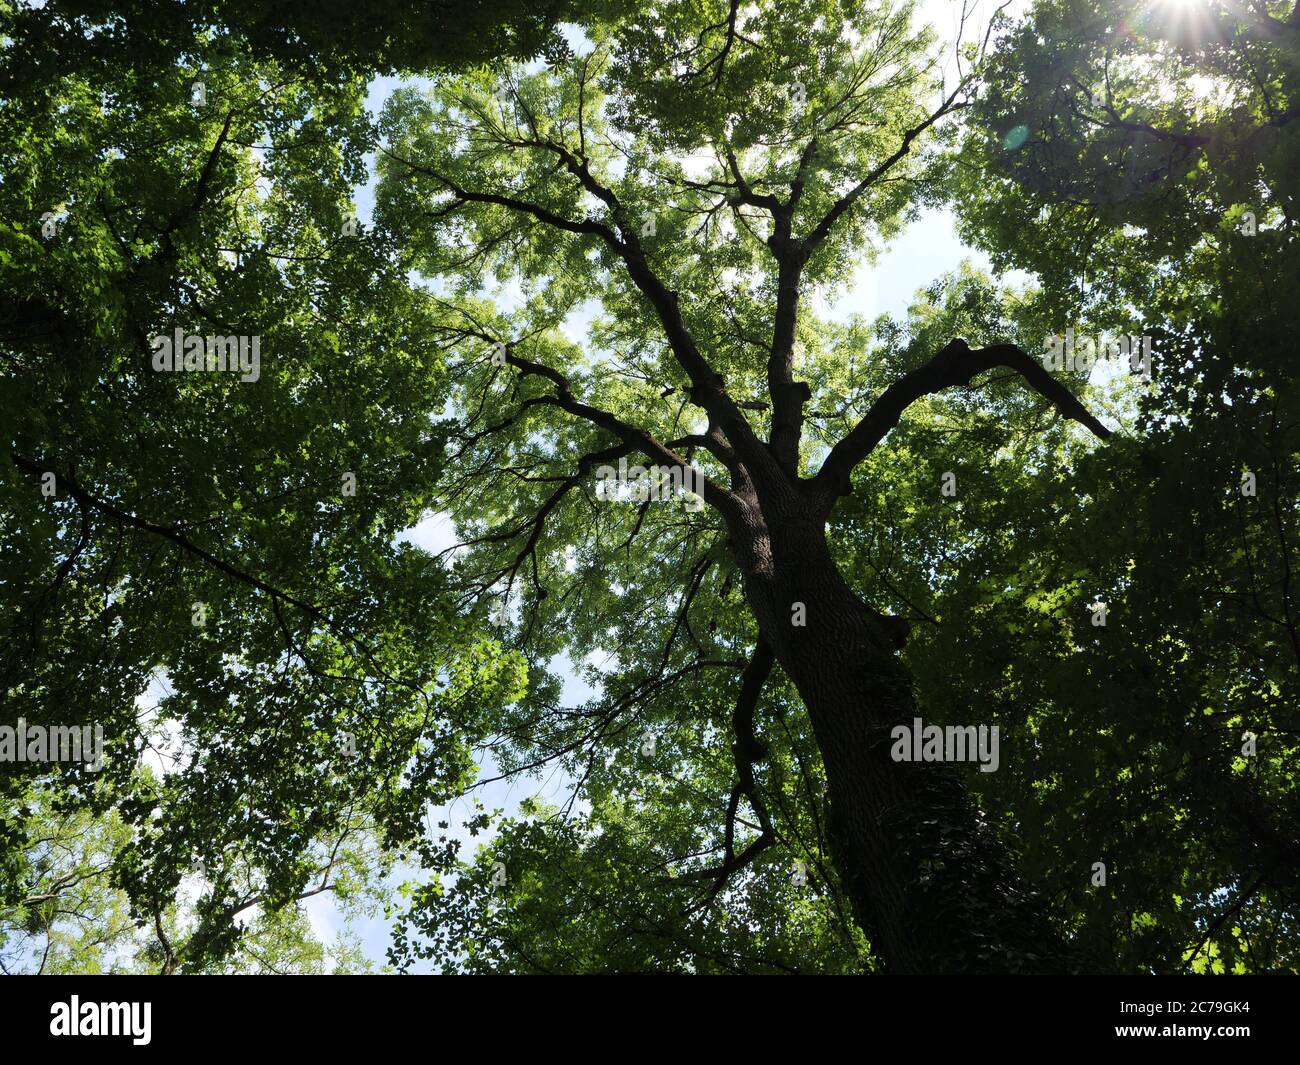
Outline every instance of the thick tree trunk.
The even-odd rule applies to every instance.
[[[932,762],[895,762],[891,757],[891,729],[898,724],[910,725],[917,714],[909,674],[898,658],[888,622],[852,593],[832,560],[821,525],[794,518],[745,545],[746,594],[764,636],[806,705],[826,769],[836,863],[860,922],[890,972],[1063,972],[1074,967],[1037,901],[1020,887],[969,799],[956,766]],[[803,603],[806,625],[793,625],[795,603]]]

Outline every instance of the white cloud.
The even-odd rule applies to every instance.
[[[409,543],[434,555],[451,548],[460,541],[450,514],[446,512],[433,512],[426,514],[418,524],[398,534],[395,538],[394,543]]]

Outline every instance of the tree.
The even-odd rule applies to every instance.
[[[339,2],[226,2],[207,0],[181,5],[153,0],[48,0],[43,5],[4,4],[7,36],[25,46],[5,58],[6,89],[30,90],[34,83],[57,84],[57,76],[86,70],[103,63],[135,62],[142,73],[176,65],[201,41],[220,38],[233,50],[261,61],[274,61],[321,79],[368,73],[473,67],[503,60],[568,55],[567,45],[555,29],[562,22],[580,22],[621,9],[619,2],[559,0],[455,3],[442,0],[417,6],[393,1],[362,6]]]
[[[130,843],[130,831],[114,810],[104,817],[82,810],[57,814],[40,792],[28,798],[32,812],[26,828],[31,847],[23,856],[22,883],[26,886],[13,905],[0,910],[0,970],[7,974],[173,973],[190,958],[195,933],[205,922],[192,903],[203,894],[188,882],[174,903],[145,923],[131,920],[129,896],[110,882],[115,863]],[[306,915],[294,906],[260,910],[261,900],[250,894],[232,916],[242,931],[229,953],[205,962],[195,971],[229,973],[326,972],[367,972],[375,967],[360,951],[356,936],[345,930],[329,948],[315,939]],[[377,909],[376,887],[387,864],[371,845],[336,849],[320,882],[302,894],[299,902],[329,890],[344,899],[351,917]]]
[[[7,75],[25,69],[24,91],[5,102],[0,261],[5,290],[19,294],[3,311],[3,381],[4,707],[7,726],[101,728],[107,750],[102,770],[78,762],[3,762],[5,853],[21,856],[31,848],[31,787],[40,781],[52,813],[117,811],[131,838],[114,856],[110,881],[129,895],[133,919],[152,925],[175,907],[182,884],[201,884],[194,929],[171,957],[182,970],[204,970],[231,954],[250,898],[275,911],[314,889],[358,827],[376,833],[391,855],[418,849],[431,869],[454,853],[423,835],[425,805],[456,794],[468,781],[472,745],[487,707],[509,697],[522,681],[521,663],[453,612],[445,577],[394,534],[414,523],[426,503],[425,473],[439,464],[446,432],[428,421],[425,400],[439,388],[441,354],[425,323],[434,301],[411,288],[381,237],[351,229],[351,189],[362,180],[370,131],[358,76],[323,78],[255,58],[223,36],[189,38],[177,68],[156,70],[140,52],[107,50],[103,63],[65,75],[61,53],[44,52],[22,36],[38,17],[26,10],[8,24]],[[159,344],[179,331],[213,354],[248,360],[223,372],[159,371]],[[141,775],[137,764],[171,724],[181,743],[165,776]],[[31,891],[19,857],[4,865],[4,903],[18,908]]]
[[[873,232],[894,227],[922,173],[917,142],[966,103],[967,78],[942,91],[927,38],[912,31],[909,10],[855,6],[793,28],[773,6],[744,14],[671,5],[608,37],[565,68],[514,74],[503,84],[468,78],[441,81],[434,93],[400,92],[386,111],[381,218],[401,232],[419,270],[467,296],[481,275],[522,276],[523,296],[509,313],[448,298],[463,319],[445,328],[464,345],[453,375],[457,407],[473,413],[462,461],[478,476],[446,500],[473,549],[461,562],[485,595],[498,581],[519,600],[526,646],[582,653],[611,621],[608,566],[635,543],[672,544],[679,608],[665,613],[654,651],[621,632],[640,654],[618,654],[614,699],[557,728],[541,747],[559,753],[598,738],[666,671],[731,670],[738,724],[751,719],[773,665],[780,665],[807,709],[826,777],[834,857],[858,920],[891,969],[1050,969],[1070,964],[1039,907],[1014,879],[949,766],[892,761],[890,734],[917,714],[910,681],[898,657],[909,626],[859,598],[838,569],[826,531],[858,468],[914,402],[1002,367],[1015,372],[1048,403],[1104,439],[1110,432],[1021,348],[994,335],[978,349],[952,337],[896,371],[888,388],[846,396],[851,428],[804,442],[807,403],[825,398],[844,348],[801,305],[806,289],[829,282]],[[720,860],[704,872],[717,889],[776,840],[751,779],[762,745],[744,729],[734,736],[737,763]],[[707,510],[696,516],[646,501],[632,516],[596,502],[591,474],[630,456],[697,478]],[[743,589],[741,626],[701,637],[690,624],[707,578]],[[664,573],[620,565],[621,595],[640,605],[671,597]],[[600,305],[588,350],[556,331],[582,300]],[[761,828],[740,846],[737,819],[744,797]],[[543,704],[525,702],[534,745]],[[683,417],[688,403],[704,412],[696,426]],[[547,629],[578,637],[548,645]],[[692,177],[681,157],[701,161]]]
[[[1293,606],[1295,468],[1294,361],[1286,354],[1297,326],[1290,281],[1298,270],[1296,235],[1296,14],[1257,4],[1105,5],[1075,2],[1041,5],[993,56],[962,160],[964,230],[991,250],[997,263],[1032,269],[1041,280],[1053,331],[1132,332],[1158,336],[1154,380],[1137,402],[1132,447],[1106,449],[1055,486],[1035,477],[1018,522],[1050,553],[1060,543],[1078,581],[1111,604],[1108,628],[1069,673],[1040,665],[1066,653],[1064,641],[1036,633],[1035,677],[1011,674],[993,683],[1039,709],[1027,715],[1099,740],[1079,750],[1073,778],[1094,781],[1085,792],[1051,782],[1047,758],[1023,777],[1026,789],[1056,792],[1074,835],[1031,830],[1029,862],[1041,884],[1075,847],[1128,868],[1104,908],[1094,899],[1094,950],[1137,968],[1290,971],[1296,955],[1288,917],[1296,905],[1295,736],[1296,635]],[[1017,589],[1039,569],[1017,576],[1007,555],[986,558],[1008,590],[982,634],[1041,628],[1015,609]],[[976,640],[959,653],[977,659],[998,653]],[[1042,614],[1061,600],[1043,588],[1034,594]]]
[[[274,10],[244,7],[156,33],[178,65],[161,77],[99,36],[100,83],[85,80],[60,21],[23,13],[4,73],[25,89],[0,115],[6,170],[0,268],[21,300],[3,321],[5,709],[40,724],[105,724],[107,768],[0,766],[17,814],[6,822],[5,900],[29,898],[34,779],[54,812],[84,810],[133,830],[111,865],[136,922],[167,918],[186,883],[203,892],[181,936],[158,924],[162,969],[218,969],[251,941],[234,916],[254,898],[292,946],[294,901],[328,879],[334,849],[359,836],[423,871],[404,891],[390,960],[474,971],[1018,971],[1294,968],[1294,633],[1290,603],[1293,423],[1282,400],[1293,313],[1259,270],[1291,267],[1292,60],[1272,41],[1289,22],[1254,6],[1247,45],[1195,55],[1238,76],[1233,106],[1194,130],[1186,91],[1143,112],[1141,96],[1187,58],[1079,3],[1041,4],[1025,26],[977,38],[948,68],[909,8],[853,2],[790,11],[723,0],[677,0],[624,18],[613,8],[544,59],[437,75],[395,93],[374,130],[361,113],[362,70],[424,67],[430,42],[364,33],[333,54],[334,21],[280,35]],[[900,322],[825,314],[854,267],[926,204],[957,203],[967,237],[1038,282],[1015,290],[968,268],[935,280]],[[1094,390],[1083,372],[1051,372],[1039,358],[1045,336],[1125,326],[1141,306],[1161,343],[1158,381]],[[574,786],[559,808],[530,799],[465,863],[450,825],[425,826],[430,807],[479,788],[486,760],[505,778],[559,768]],[[897,759],[896,729],[916,720],[950,726],[1001,723],[1000,771]],[[262,339],[260,375],[154,371],[157,338],[170,328]],[[430,510],[450,514],[460,541],[433,558],[394,539]],[[182,736],[182,757],[157,777],[136,764],[157,733],[145,692]],[[1257,245],[1207,252],[1206,233],[1234,225],[1264,174]],[[373,226],[349,225],[349,195],[374,150],[380,175]],[[564,705],[557,663],[568,659],[596,690],[582,705]],[[1265,474],[1264,506],[1247,511],[1235,491],[1241,464]],[[1120,264],[1078,281],[1080,246]],[[1121,255],[1137,226],[1155,251],[1141,264]],[[1214,487],[1217,503],[1184,517],[1184,493]],[[1266,739],[1255,761],[1231,745],[1247,727]],[[1094,78],[1116,48],[1129,59],[1124,77]],[[495,819],[475,806],[472,835]]]

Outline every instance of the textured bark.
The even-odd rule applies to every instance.
[[[826,769],[835,860],[858,919],[890,972],[944,972],[1065,972],[1075,967],[1039,903],[1021,887],[977,813],[956,768],[944,763],[904,763],[891,760],[891,727],[910,723],[917,714],[910,676],[898,656],[899,630],[866,604],[846,584],[830,556],[821,521],[793,511],[754,524],[736,552],[746,576],[746,594],[764,638],[805,702]],[[805,604],[806,626],[792,625],[794,603]]]

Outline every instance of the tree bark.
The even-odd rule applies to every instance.
[[[831,815],[831,843],[836,864],[858,919],[888,971],[902,973],[1070,972],[1076,968],[1040,903],[1021,887],[971,801],[957,769],[948,763],[892,761],[891,729],[918,716],[910,675],[898,656],[899,631],[852,592],[833,561],[820,520],[787,513],[779,521],[754,528],[737,554],[746,576],[746,595],[765,639],[804,700],[824,762]],[[794,625],[794,604],[803,603],[806,625]]]

